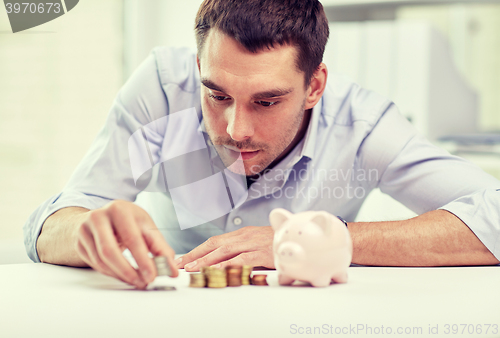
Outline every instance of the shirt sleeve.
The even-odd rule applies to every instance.
[[[395,105],[391,105],[379,120],[361,146],[364,166],[377,169],[380,175],[377,184],[381,191],[396,199],[415,212],[421,214],[432,210],[441,209],[451,212],[463,221],[495,256],[500,259],[500,191],[500,181],[485,172],[476,165],[462,158],[453,155],[434,145],[420,134],[415,129],[399,112]]]
[[[143,126],[167,114],[168,110],[167,100],[159,79],[155,56],[151,54],[134,73],[118,93],[114,101],[104,126],[98,134],[87,153],[74,172],[62,192],[52,197],[39,206],[30,216],[23,228],[25,244],[28,255],[33,262],[40,262],[36,248],[36,243],[44,222],[48,217],[61,208],[70,207],[83,207],[89,209],[99,208],[111,201],[117,199],[133,201],[137,195],[151,180],[151,171],[145,173],[135,182],[132,173],[128,148],[128,143],[132,134]],[[153,155],[158,152],[161,147],[162,135],[151,135],[155,132],[150,128],[148,132],[149,146]]]

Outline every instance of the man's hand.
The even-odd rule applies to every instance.
[[[248,226],[232,232],[212,237],[188,253],[176,260],[178,269],[184,267],[186,271],[199,271],[200,267],[216,265],[219,268],[224,268],[229,265],[244,265],[261,266],[274,269],[273,253],[272,247],[274,232],[270,226],[259,227],[255,226]]]
[[[155,256],[169,256],[169,263],[174,277],[178,275],[178,270],[173,262],[174,252],[166,242],[147,212],[132,202],[124,201],[114,201],[101,208],[87,212],[77,231],[77,237],[76,250],[81,259],[92,268],[106,275],[117,278],[127,283],[134,285],[139,288],[144,288],[156,278],[156,269],[153,261],[149,255],[149,251]],[[137,263],[139,270],[134,269],[122,254],[125,249],[129,249]]]

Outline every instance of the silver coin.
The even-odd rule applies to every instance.
[[[170,266],[169,266],[167,257],[163,256],[158,256],[153,258],[156,266],[158,276],[172,276],[172,272]]]
[[[169,276],[170,278],[171,274],[171,271],[168,269],[160,269],[157,271],[157,275],[160,276]]]
[[[148,290],[155,291],[174,291],[177,289],[173,286],[156,286],[150,289]]]

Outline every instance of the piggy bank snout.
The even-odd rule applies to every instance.
[[[282,261],[290,262],[303,260],[305,257],[305,253],[303,247],[297,243],[293,242],[284,242],[278,246],[277,254],[279,259]]]

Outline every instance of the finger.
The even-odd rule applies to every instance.
[[[132,212],[128,212],[118,204],[109,207],[108,212],[114,228],[123,245],[129,249],[137,264],[143,281],[147,284],[151,283],[155,279],[156,273],[156,269],[152,259],[149,255],[149,249],[143,236],[141,229],[144,228],[156,228],[151,218],[146,214],[147,217],[133,217],[135,216]]]
[[[88,265],[97,271],[105,275],[121,280],[118,276],[108,269],[103,269],[97,266],[95,266],[92,260],[89,256],[84,246],[81,242],[78,242],[77,247],[77,251],[79,254],[81,259]]]
[[[234,233],[230,233],[222,235],[213,236],[208,239],[203,243],[198,246],[186,254],[176,260],[177,267],[192,271],[198,271],[201,266],[199,260],[201,259],[211,252],[217,249],[221,245],[228,240],[226,235],[232,234]]]
[[[77,246],[77,249],[86,263],[91,267],[96,270],[102,273],[121,280],[121,278],[116,274],[100,259],[95,246],[94,238],[88,227],[84,225],[80,228],[79,233],[79,238]]]
[[[78,241],[76,248],[77,252],[79,256],[88,266],[92,268],[93,264],[93,263],[86,251],[85,247]]]
[[[255,227],[249,226],[240,229],[233,232],[211,237],[206,241],[185,255],[177,259],[176,262],[178,267],[183,267],[188,271],[197,271],[203,266],[216,264],[221,261],[229,259],[245,251],[263,251],[272,254],[272,239],[274,232],[270,226],[262,227]],[[274,262],[268,262],[266,265],[272,266]]]
[[[92,220],[89,226],[95,239],[95,243],[98,255],[103,262],[116,274],[127,283],[134,285],[138,288],[145,288],[145,284],[143,280],[136,270],[129,263],[122,254],[118,246],[117,240],[107,216],[102,213],[95,213],[91,215]]]
[[[228,233],[226,233],[221,235],[213,236],[208,239],[203,243],[186,254],[176,260],[177,267],[181,268],[183,267],[186,269],[197,270],[203,265],[198,264],[198,260],[202,258],[213,251],[217,249],[223,245],[231,245],[240,242],[246,241],[250,239],[250,231],[252,227],[247,227]]]
[[[199,258],[194,262],[197,264],[191,265],[188,264],[184,266],[186,271],[198,271],[201,267],[214,265],[233,258],[241,254],[242,253],[255,250],[255,244],[250,241],[243,241],[230,243],[232,242],[222,244],[217,248],[204,256]]]
[[[262,255],[259,251],[254,251],[250,252],[244,252],[227,260],[220,262],[213,267],[220,269],[224,269],[228,266],[234,265],[237,266],[249,265],[252,266],[258,266],[261,264],[257,262],[259,262]]]
[[[147,229],[143,231],[144,238],[149,249],[151,253],[155,256],[166,256],[172,273],[172,277],[177,277],[179,273],[178,274],[178,269],[173,259],[175,255],[174,251],[167,243],[160,232],[156,229]],[[156,268],[155,270],[155,276],[156,274]]]

